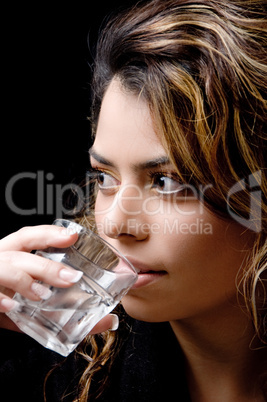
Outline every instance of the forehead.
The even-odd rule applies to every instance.
[[[97,152],[111,160],[119,158],[131,161],[139,162],[167,154],[154,130],[153,123],[150,113],[149,107],[143,99],[132,94],[125,92],[117,81],[113,80],[107,90],[102,103],[94,145],[94,148]]]

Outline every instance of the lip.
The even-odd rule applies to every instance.
[[[145,264],[130,257],[127,257],[127,258],[135,268],[138,275],[138,278],[134,285],[133,285],[131,289],[137,289],[141,287],[146,286],[162,278],[162,276],[166,275],[167,273],[166,271],[158,269],[153,269],[149,266],[145,265]]]

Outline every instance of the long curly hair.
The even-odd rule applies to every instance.
[[[235,219],[245,223],[246,228],[255,232],[255,243],[247,264],[242,269],[242,278],[237,285],[237,293],[254,325],[255,334],[264,346],[267,342],[267,307],[266,303],[267,259],[267,183],[266,179],[267,143],[266,139],[267,67],[267,55],[266,51],[267,35],[266,2],[262,0],[153,0],[140,3],[107,22],[100,36],[96,53],[93,84],[92,127],[96,130],[102,99],[111,81],[115,77],[119,79],[124,89],[144,98],[150,108],[155,128],[182,180],[191,183],[212,184],[205,194],[204,201],[208,208],[226,219]],[[81,379],[79,401],[88,401],[90,386],[94,373],[104,366],[111,367],[120,343],[113,333],[105,333],[102,337],[89,337],[86,341],[93,350],[93,361],[88,361],[88,368]],[[228,195],[237,183],[240,190]],[[87,216],[83,221],[83,225],[92,218]],[[97,342],[101,338],[101,348]],[[258,188],[254,193],[251,187]]]

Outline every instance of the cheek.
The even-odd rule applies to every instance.
[[[180,235],[166,237],[166,260],[171,268],[171,273],[173,276],[173,282],[177,287],[187,289],[188,295],[194,293],[195,301],[205,300],[215,304],[227,299],[236,300],[237,291],[236,284],[239,280],[237,276],[242,274],[242,267],[245,266],[250,246],[250,235],[241,235],[240,229],[235,225],[212,219],[208,221],[212,224],[213,233],[209,235],[199,234]]]
[[[97,229],[97,231],[100,235],[104,235],[105,230],[104,230],[107,217],[112,208],[112,201],[107,197],[103,197],[99,192],[96,198],[94,210],[95,214],[95,221]]]
[[[161,235],[154,237],[154,249],[158,256],[164,263],[166,269],[170,274],[172,288],[185,296],[195,294],[197,298],[211,297],[222,299],[226,296],[231,298],[236,296],[236,279],[239,272],[242,273],[242,267],[245,266],[248,255],[255,237],[249,233],[243,233],[243,228],[234,223],[230,223],[222,220],[205,211],[203,214],[194,217],[180,217],[176,226],[174,220],[168,220],[168,228],[162,220],[161,224],[165,226],[165,231],[161,231]]]

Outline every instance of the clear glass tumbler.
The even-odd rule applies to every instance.
[[[136,281],[137,277],[135,269],[123,255],[95,233],[74,222],[62,219],[54,221],[55,225],[75,230],[79,237],[75,244],[65,249],[50,247],[44,250],[38,250],[36,254],[61,263],[83,272],[82,278],[75,284],[69,288],[58,288],[46,285],[52,293],[48,299],[35,302],[27,299],[16,293],[13,298],[20,303],[19,309],[6,313],[20,329],[32,337],[44,346],[64,356],[72,352],[97,323],[106,315],[111,312]]]

